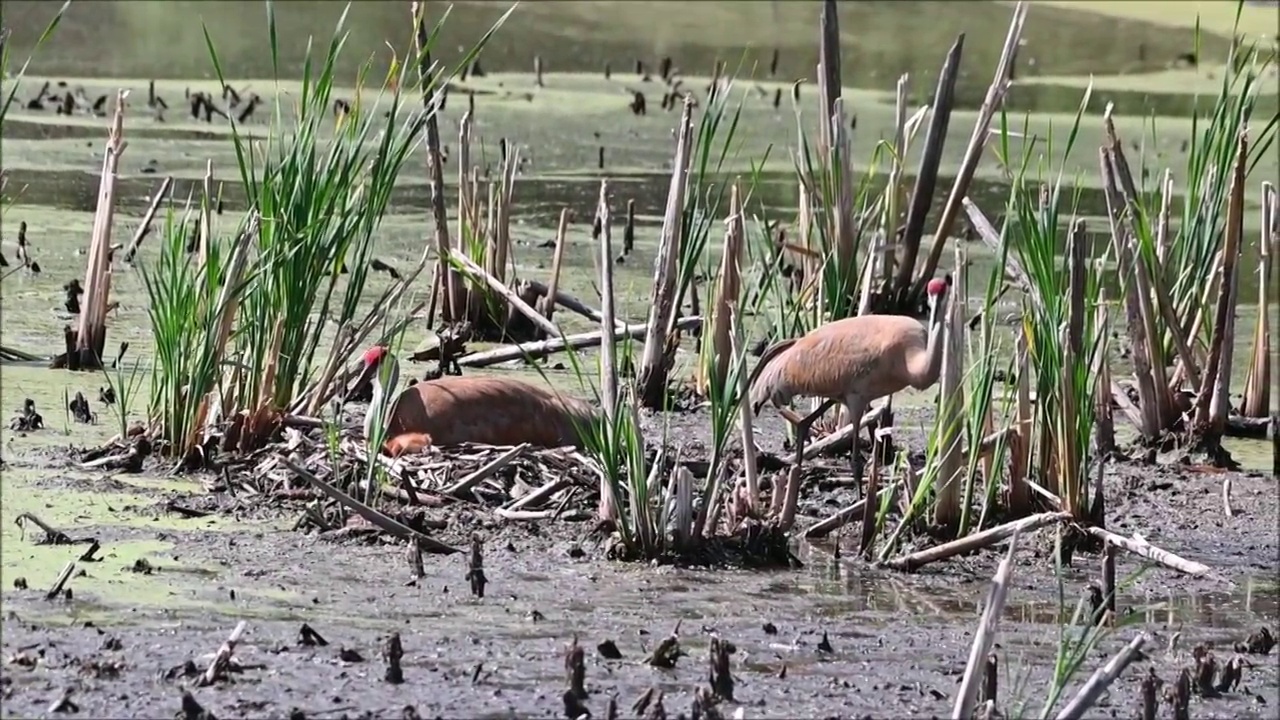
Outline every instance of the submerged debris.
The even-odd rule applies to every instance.
[[[96,423],[96,415],[91,410],[87,399],[81,391],[77,391],[74,397],[68,405],[68,409],[71,413],[76,422],[87,424]]]
[[[25,398],[22,413],[10,420],[10,426],[11,430],[22,432],[29,432],[39,430],[44,427],[43,417],[37,412],[34,399],[29,398]]]

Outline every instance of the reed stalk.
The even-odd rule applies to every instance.
[[[1255,326],[1252,352],[1240,415],[1253,418],[1266,417],[1270,411],[1271,399],[1271,298],[1267,289],[1275,287],[1272,275],[1273,253],[1280,249],[1280,199],[1275,185],[1265,181],[1262,185],[1261,234],[1259,245],[1260,261],[1258,271],[1259,296],[1257,302],[1257,318]]]

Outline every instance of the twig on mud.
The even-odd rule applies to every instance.
[[[952,712],[952,720],[963,720],[972,717],[984,665],[983,659],[988,657],[995,640],[999,621],[1005,604],[1013,569],[1013,559],[1020,535],[1020,528],[1015,528],[1009,542],[1009,547],[993,578],[990,594],[981,618]]]
[[[19,528],[25,532],[24,522],[28,521],[38,526],[45,533],[45,537],[39,544],[73,544],[74,541],[64,533],[54,528],[31,513],[23,512],[15,518],[15,523]]]
[[[512,448],[485,465],[460,480],[444,490],[445,494],[453,496],[459,496],[464,493],[469,493],[474,486],[495,474],[521,456],[529,447],[528,442]]]
[[[78,561],[85,562],[98,562],[102,559],[94,557],[101,548],[101,544],[95,539],[80,557]]]
[[[649,665],[663,669],[670,669],[674,668],[679,658],[685,655],[680,646],[678,637],[679,625],[668,637],[663,639],[645,661]]]
[[[76,565],[75,561],[69,561],[64,567],[52,587],[46,594],[46,600],[52,600],[63,592],[65,586],[71,577],[75,569]]]
[[[825,537],[834,531],[842,527],[863,510],[867,503],[865,497],[808,528],[803,535],[807,539],[817,539]],[[895,492],[897,488],[896,482],[893,486],[881,489],[876,494],[877,504],[883,495]]]
[[[197,682],[197,686],[208,686],[216,682],[221,674],[225,672],[237,644],[247,625],[246,621],[241,620],[236,626],[210,663],[207,669]]]
[[[1113,658],[1095,672],[1066,707],[1057,715],[1057,720],[1079,720],[1089,710],[1108,687],[1132,662],[1141,656],[1141,649],[1146,641],[1146,634],[1139,634]]]
[[[1223,479],[1222,492],[1222,502],[1224,514],[1228,518],[1234,517],[1234,512],[1231,503],[1232,480],[1230,474]]]
[[[1065,512],[1048,512],[1031,516],[964,537],[964,538],[886,561],[885,566],[906,571],[912,571],[931,563],[969,552],[989,547],[1019,533],[1032,531],[1055,522],[1065,521],[1070,518],[1070,514]]]
[[[1195,576],[1206,575],[1210,573],[1210,568],[1200,563],[1184,559],[1172,553],[1152,545],[1140,536],[1135,534],[1132,538],[1127,538],[1097,527],[1088,527],[1081,530],[1107,543],[1137,555],[1183,573]]]
[[[513,501],[502,509],[509,511],[520,510],[526,507],[538,505],[571,485],[568,479],[558,478],[547,483],[535,490]]]
[[[461,551],[446,544],[423,535],[373,508],[362,503],[317,477],[290,459],[286,458],[281,461],[290,470],[336,501],[359,514],[374,525],[387,532],[402,538],[419,538],[424,550],[438,554],[453,554]]]
[[[565,647],[564,661],[565,665],[567,687],[563,697],[566,716],[576,718],[589,713],[581,701],[587,698],[588,694],[585,688],[585,654],[583,649],[579,644],[576,634]]]
[[[524,510],[510,510],[503,508],[498,508],[493,510],[494,514],[506,520],[517,521],[524,521],[543,520],[552,518],[557,515],[557,511],[552,509],[532,511]]]
[[[67,687],[62,692],[59,697],[50,704],[46,711],[46,715],[52,715],[56,713],[75,713],[79,712],[80,708],[71,698],[73,692],[73,688]]]
[[[425,570],[423,560],[423,551],[421,543],[416,537],[410,540],[408,547],[408,558],[411,570],[415,580],[425,577]]]
[[[1156,674],[1154,668],[1149,668],[1147,676],[1143,680],[1140,687],[1141,697],[1141,710],[1140,719],[1145,720],[1156,720],[1159,703],[1159,696],[1158,692],[1163,682]]]

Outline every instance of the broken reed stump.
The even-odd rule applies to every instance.
[[[487,581],[483,568],[483,540],[476,534],[472,537],[470,554],[468,564],[467,578],[472,594],[478,598],[483,599],[485,586]]]
[[[445,199],[440,135],[437,113],[428,111],[426,122],[428,176],[430,180],[430,194],[432,217],[434,223],[437,257],[446,259],[453,250],[448,231],[448,218],[444,203]],[[414,23],[417,49],[420,54],[419,71],[419,85],[424,109],[430,110],[435,90],[432,83],[431,60],[429,51],[429,32],[426,21],[425,7],[414,1],[410,7]],[[447,324],[463,320],[462,280],[453,268],[445,266],[443,273],[445,282],[433,288],[433,292],[443,292],[445,300],[441,305],[441,318]],[[470,97],[474,103],[474,93]]]
[[[236,646],[244,632],[246,628],[246,621],[241,620],[218,651],[197,683],[198,686],[207,686],[213,684],[224,675],[229,665]]]
[[[682,218],[691,157],[693,100],[686,96],[679,127],[669,191],[655,266],[652,300],[638,374],[638,392],[640,401],[647,409],[663,409],[668,394],[667,382],[673,359],[674,345],[667,336],[674,316],[679,310],[677,279]]]
[[[107,138],[100,179],[100,186],[83,287],[85,293],[75,338],[76,369],[96,370],[101,368],[106,336],[105,324],[110,292],[111,235],[115,206],[115,190],[120,157],[128,145],[123,136],[124,109],[128,91],[118,90],[113,120]],[[67,364],[72,364],[68,355]]]
[[[735,650],[733,644],[722,640],[713,634],[710,642],[709,651],[709,683],[714,697],[723,700],[734,701],[734,680],[731,673],[730,656]]]
[[[401,662],[403,657],[403,649],[399,633],[393,633],[388,637],[383,646],[382,655],[387,666],[384,675],[385,682],[392,684],[403,684],[404,678]]]

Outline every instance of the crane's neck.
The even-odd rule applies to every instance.
[[[944,344],[943,339],[948,304],[945,297],[939,297],[933,305],[928,330],[926,353],[927,359],[922,386],[929,387],[939,379],[942,362]]]

